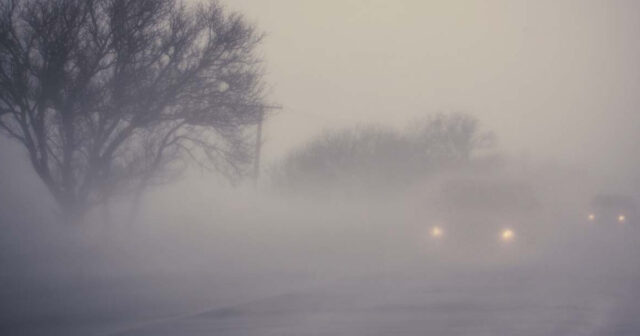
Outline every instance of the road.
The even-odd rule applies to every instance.
[[[117,333],[118,336],[187,336],[206,335],[235,336],[370,335],[475,335],[520,335],[524,336],[573,335],[640,335],[640,322],[635,321],[635,316],[640,314],[639,278],[633,268],[607,260],[590,258],[591,262],[576,263],[569,259],[578,257],[577,253],[564,259],[558,256],[555,263],[546,258],[523,265],[518,264],[469,267],[434,265],[341,280],[313,288],[159,322]]]

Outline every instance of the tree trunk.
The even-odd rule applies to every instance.
[[[111,226],[111,214],[110,203],[109,199],[105,199],[101,207],[102,224],[105,228]]]
[[[64,201],[61,206],[61,219],[64,224],[71,225],[78,225],[83,224],[84,220],[85,220],[86,210],[85,206],[74,201]]]
[[[133,196],[133,198],[128,216],[126,223],[130,229],[134,224],[138,218],[139,212],[140,212],[142,196],[144,191],[144,186],[140,186],[136,191]]]

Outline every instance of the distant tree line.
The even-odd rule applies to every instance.
[[[402,132],[378,126],[360,127],[326,132],[287,156],[273,168],[272,175],[273,184],[277,188],[288,190],[324,190],[348,188],[367,190],[374,188],[402,187],[439,172],[464,167],[470,165],[480,150],[492,148],[495,141],[492,133],[481,130],[478,119],[470,115],[459,113],[434,115],[412,125],[409,130]]]

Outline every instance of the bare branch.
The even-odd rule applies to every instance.
[[[48,187],[64,211],[85,211],[87,207],[132,184],[145,183],[170,172],[173,163],[192,156],[229,175],[241,175],[248,155],[246,143],[241,135],[248,126],[254,125],[265,109],[260,61],[254,51],[263,38],[237,14],[227,14],[215,1],[207,5],[188,5],[176,0],[101,1],[73,0],[0,1],[0,129],[26,147],[35,170]]]

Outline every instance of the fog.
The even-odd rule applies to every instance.
[[[640,141],[640,115],[634,110],[638,105],[640,7],[633,1],[363,1],[236,0],[222,2],[226,9],[238,11],[267,34],[258,51],[264,61],[268,100],[277,103],[264,120],[260,175],[231,180],[191,162],[179,177],[150,187],[142,197],[137,215],[133,215],[135,195],[119,194],[105,207],[92,207],[81,223],[66,223],[59,206],[30,163],[27,150],[7,136],[0,139],[0,334],[13,335],[632,335],[640,334],[640,207],[640,164],[636,148]]]
[[[264,154],[275,159],[295,147],[297,142],[326,128],[365,122],[391,124],[402,127],[410,120],[428,113],[447,111],[462,111],[476,114],[487,127],[499,134],[502,147],[515,155],[524,155],[543,160],[569,161],[612,176],[637,170],[630,162],[638,135],[637,61],[640,51],[635,35],[638,30],[637,4],[629,0],[604,4],[598,1],[474,1],[470,2],[442,1],[304,1],[284,0],[262,1],[243,0],[230,3],[260,25],[269,36],[263,50],[268,58],[273,93],[286,108],[269,123]]]

